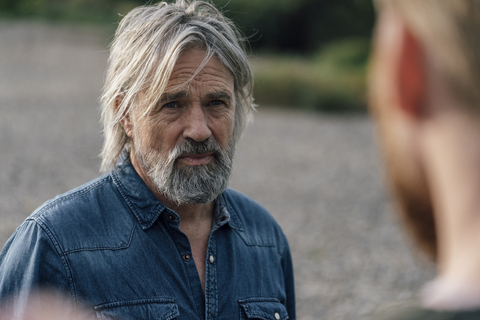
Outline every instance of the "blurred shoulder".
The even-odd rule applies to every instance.
[[[469,320],[480,319],[480,310],[450,311],[438,311],[423,309],[417,300],[409,300],[411,301],[392,304],[388,307],[384,307],[382,312],[378,313],[379,314],[371,319],[373,320]]]

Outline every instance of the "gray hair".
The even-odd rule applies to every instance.
[[[480,114],[480,0],[373,0],[379,10],[387,7],[395,10],[409,26],[414,33],[424,44],[427,50],[438,60],[438,64],[443,76],[447,80],[453,94],[468,107],[470,111]]]
[[[233,74],[236,104],[234,130],[237,141],[247,122],[252,116],[255,106],[253,102],[253,86],[254,80],[244,45],[245,40],[231,21],[223,16],[212,4],[202,1],[179,0],[171,4],[164,2],[153,5],[137,7],[125,16],[120,23],[111,46],[109,61],[104,89],[101,99],[101,106],[104,137],[104,143],[101,155],[102,159],[101,171],[106,171],[112,168],[125,147],[129,147],[131,142],[120,123],[121,119],[138,106],[138,94],[142,93],[142,107],[146,107],[143,115],[148,114],[156,104],[166,87],[177,59],[181,53],[191,49],[200,48],[206,50],[206,56],[198,71],[202,68],[211,57],[215,57]],[[118,109],[114,106],[118,102]]]

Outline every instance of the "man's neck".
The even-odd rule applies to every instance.
[[[179,206],[172,202],[167,199],[164,195],[160,194],[156,195],[156,196],[165,206],[174,211],[179,215],[181,222],[181,226],[190,225],[195,226],[205,222],[207,222],[211,225],[214,215],[214,202],[203,204],[193,204],[181,205]]]

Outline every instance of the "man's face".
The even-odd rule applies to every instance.
[[[434,219],[431,200],[419,149],[415,121],[402,111],[399,105],[398,79],[397,70],[398,66],[397,62],[401,51],[400,46],[402,34],[398,18],[384,11],[380,16],[377,26],[374,49],[369,78],[369,99],[370,109],[376,121],[381,142],[383,154],[386,161],[387,172],[395,198],[402,218],[417,244],[422,249],[434,259],[436,254],[436,240]]]
[[[233,155],[235,146],[234,131],[235,100],[233,76],[219,60],[213,56],[194,78],[190,79],[197,70],[206,55],[203,50],[190,50],[181,54],[175,65],[166,89],[153,112],[142,118],[142,111],[139,107],[131,116],[134,155],[160,193],[178,205],[193,203],[207,203],[212,201],[227,187],[232,165]]]

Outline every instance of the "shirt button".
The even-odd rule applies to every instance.
[[[171,214],[169,214],[168,217],[169,220],[172,221],[174,220],[174,216]]]
[[[280,317],[279,313],[275,313],[274,316],[276,320],[279,320],[280,318]]]
[[[190,255],[188,254],[184,254],[183,257],[184,261],[189,262],[190,260]]]
[[[209,261],[212,265],[214,263],[214,259],[213,255],[210,255],[209,257]]]

